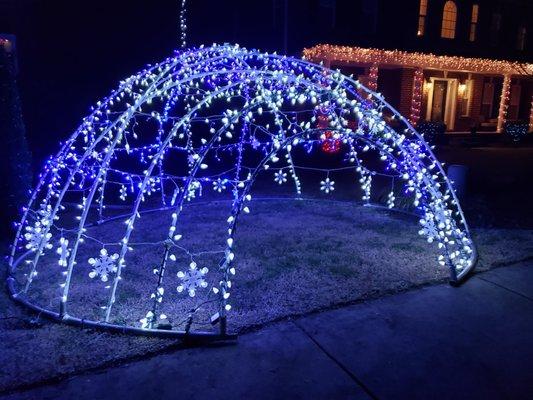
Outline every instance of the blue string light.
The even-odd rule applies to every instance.
[[[476,254],[462,211],[441,165],[420,135],[379,95],[349,77],[310,62],[230,45],[214,45],[209,47],[183,49],[161,63],[147,68],[121,82],[117,90],[98,103],[56,155],[46,162],[29,204],[24,209],[10,257],[10,264],[26,250],[27,272],[21,295],[26,294],[36,278],[41,257],[54,249],[59,254],[61,302],[60,314],[65,316],[74,271],[79,263],[91,264],[90,278],[98,277],[106,284],[107,300],[102,306],[102,323],[109,323],[129,253],[145,244],[130,240],[134,227],[142,223],[141,207],[149,198],[158,199],[161,207],[172,210],[166,236],[151,244],[161,248],[161,259],[154,272],[157,277],[151,298],[153,305],[138,321],[143,328],[151,329],[168,318],[158,308],[165,298],[164,273],[170,266],[178,268],[177,276],[181,282],[172,296],[194,296],[202,290],[218,296],[218,320],[224,320],[231,307],[229,300],[237,267],[234,254],[235,230],[239,215],[250,211],[251,188],[259,173],[266,171],[278,185],[292,180],[297,197],[302,195],[299,171],[310,170],[324,174],[319,188],[327,195],[336,189],[332,174],[337,171],[353,171],[366,203],[371,203],[373,179],[379,176],[392,181],[386,207],[394,208],[396,204],[395,182],[400,182],[403,192],[422,213],[420,234],[440,249],[439,264],[450,268],[453,279],[461,279],[474,265]],[[233,200],[219,266],[199,265],[194,254],[181,245],[182,234],[179,230],[180,215],[186,202],[195,200],[206,190],[229,194]],[[120,242],[104,243],[87,231],[96,210],[96,221],[106,221],[106,208],[117,201],[126,204],[129,210]],[[306,155],[322,151],[325,139],[334,141],[336,150],[344,154],[343,165],[335,168],[316,168],[295,163],[294,153],[301,148]],[[79,259],[78,250],[87,241],[100,244],[103,249],[88,260]],[[74,201],[78,210],[73,226],[65,211],[67,204]],[[176,252],[184,252],[191,258],[188,266],[176,266]],[[377,154],[381,170],[364,161],[366,153]],[[208,275],[221,272],[221,279],[209,285]],[[399,124],[389,125],[390,120],[400,120]]]

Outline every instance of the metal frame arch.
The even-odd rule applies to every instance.
[[[120,245],[120,251],[103,322],[96,323],[111,329],[110,317],[134,225],[141,212],[140,205],[153,181],[159,184],[163,203],[165,205],[165,178],[181,190],[177,203],[168,208],[176,213],[169,226],[169,239],[176,226],[189,188],[197,176],[205,157],[224,148],[238,148],[240,158],[248,149],[252,135],[242,134],[225,144],[215,145],[229,125],[223,122],[222,113],[204,118],[213,126],[213,133],[202,146],[193,144],[194,132],[190,132],[203,117],[201,112],[215,103],[243,97],[242,90],[250,90],[252,99],[230,114],[231,125],[245,124],[245,115],[251,114],[250,129],[256,129],[263,141],[265,158],[254,168],[246,167],[250,176],[242,179],[237,175],[229,224],[224,258],[220,266],[225,278],[218,292],[220,297],[221,335],[227,335],[225,318],[233,258],[233,236],[238,218],[246,202],[255,178],[272,156],[286,152],[287,165],[290,171],[299,195],[299,177],[291,153],[296,138],[299,145],[318,143],[314,136],[320,129],[301,124],[297,116],[302,115],[309,122],[319,106],[311,106],[311,96],[331,109],[329,130],[350,147],[345,152],[355,158],[348,168],[363,169],[365,174],[376,173],[363,165],[356,154],[363,142],[369,144],[371,149],[383,157],[386,165],[395,164],[387,176],[396,179],[408,175],[409,181],[405,185],[420,194],[425,218],[429,220],[441,212],[446,223],[438,231],[444,235],[437,238],[455,282],[463,279],[474,266],[477,256],[464,215],[450,182],[429,146],[412,126],[378,94],[340,73],[305,61],[236,47],[214,46],[182,52],[128,78],[97,107],[65,144],[53,160],[54,165],[44,171],[18,229],[10,259],[11,270],[20,262],[14,260],[26,221],[45,184],[53,177],[68,171],[60,186],[48,187],[46,204],[54,205],[51,211],[52,223],[42,230],[47,233],[79,174],[91,172],[91,180],[83,191],[83,209],[75,233],[74,246],[68,257],[67,274],[58,319],[71,323],[77,319],[68,315],[65,307],[80,240],[89,224],[89,211],[95,207],[103,208],[106,185],[121,184],[107,180],[108,172],[128,175],[127,169],[113,169],[117,153],[126,148],[121,142],[132,135],[131,128],[137,117],[150,118],[142,109],[154,99],[161,99],[164,108],[180,115],[165,120],[166,126],[157,131],[159,141],[149,148],[145,171],[141,174],[134,174],[139,181],[138,189],[130,209],[128,226]],[[180,151],[179,157],[193,153],[197,158],[188,163],[187,175],[182,177],[163,173],[165,154],[174,149]],[[125,103],[126,108],[114,113],[110,103],[117,93],[128,93],[122,97],[133,98],[133,105]],[[96,126],[97,133],[93,137],[82,131],[86,120],[102,116],[111,116]],[[33,258],[26,291],[29,285],[45,244],[42,239]],[[82,137],[88,142],[82,154],[70,157],[70,149]],[[261,127],[264,122],[257,118],[259,107],[267,109],[273,126]],[[181,130],[185,133],[186,145],[174,147],[172,141]],[[293,104],[303,95],[304,108],[300,111],[283,102],[291,100]],[[385,116],[397,118],[403,127],[397,131],[386,121]],[[212,89],[199,85],[212,77],[215,82]],[[354,118],[361,129],[352,129],[346,124]],[[64,158],[74,163],[61,168]],[[153,322],[145,332],[154,333]],[[165,250],[163,264],[168,254]]]

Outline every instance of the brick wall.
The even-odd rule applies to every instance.
[[[470,105],[469,114],[472,120],[477,124],[479,121],[483,89],[483,75],[473,75],[472,78],[473,79],[472,98]]]
[[[411,107],[413,86],[414,75],[415,69],[402,69],[401,73],[400,96],[400,100],[398,110],[407,120],[410,116],[410,111]]]

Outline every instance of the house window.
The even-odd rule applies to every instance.
[[[501,14],[497,13],[493,13],[492,16],[491,27],[490,32],[491,30],[491,37],[490,37],[492,46],[493,45],[497,45],[498,41],[498,38],[501,25]]]
[[[442,38],[454,39],[455,37],[456,24],[457,14],[457,9],[456,5],[454,1],[447,1],[444,6],[443,13],[441,33]]]
[[[472,42],[475,41],[476,37],[477,26],[478,20],[479,8],[478,4],[474,4],[472,7],[472,12],[470,28],[469,40]]]
[[[417,35],[419,36],[423,36],[425,31],[425,25],[427,13],[427,0],[420,0],[419,16],[418,23],[418,28]]]
[[[525,46],[526,35],[527,33],[526,28],[522,26],[523,27],[519,27],[518,32],[516,47],[519,50],[524,50]]]

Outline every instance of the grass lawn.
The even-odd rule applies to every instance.
[[[228,319],[229,329],[239,332],[276,320],[312,312],[400,291],[423,284],[445,281],[449,271],[436,265],[436,246],[428,244],[418,234],[419,225],[414,217],[348,202],[278,199],[274,200],[254,200],[251,204],[251,214],[243,216],[239,222],[235,244],[236,275],[230,300],[233,307]],[[119,362],[179,345],[176,341],[162,339],[114,335],[60,325],[30,315],[7,298],[6,292],[1,292],[0,305],[4,315],[0,320],[1,341],[0,348],[0,391],[75,372]],[[182,245],[197,255],[195,259],[200,267],[209,266],[208,284],[216,284],[220,278],[215,266],[223,249],[229,202],[210,201],[185,208],[181,221]],[[113,314],[114,323],[134,324],[146,314],[151,305],[150,294],[155,288],[156,278],[152,271],[161,258],[162,246],[148,244],[136,248],[128,258]],[[533,230],[487,229],[474,230],[474,237],[480,253],[478,271],[533,256]],[[102,245],[88,240],[80,249],[69,298],[69,314],[79,317],[100,319],[109,291],[101,280],[88,278],[91,267],[86,260],[97,255]],[[165,282],[165,296],[161,309],[175,325],[180,325],[191,306],[210,299],[206,288],[193,299],[175,290],[179,282],[175,272],[185,269],[189,261],[188,254],[176,251],[176,261],[169,264]],[[55,253],[39,262],[39,274],[29,294],[33,301],[57,310],[61,272]],[[131,240],[150,244],[164,237],[170,220],[169,211],[143,214]],[[123,220],[116,220],[90,229],[88,233],[102,242],[119,241],[124,231]],[[196,315],[194,328],[206,330],[206,322],[215,309],[214,302],[205,305]]]

